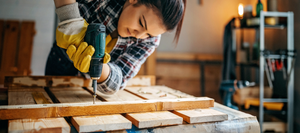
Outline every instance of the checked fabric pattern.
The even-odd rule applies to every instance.
[[[130,37],[124,38],[119,36],[116,44],[111,52],[110,51],[111,61],[107,64],[110,66],[111,70],[110,74],[106,81],[98,85],[98,91],[99,91],[105,94],[113,94],[119,90],[124,89],[128,80],[134,77],[139,71],[141,66],[146,60],[154,51],[158,47],[160,40],[161,35],[145,39],[138,39]],[[115,30],[116,30],[119,16],[121,13],[125,0],[77,0],[81,16],[89,23],[102,23],[106,26],[107,30],[107,34],[109,34]]]

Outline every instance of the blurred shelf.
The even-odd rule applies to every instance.
[[[265,28],[268,29],[283,29],[287,27],[285,24],[279,24],[277,25],[265,25]],[[258,25],[256,26],[249,26],[235,27],[235,29],[258,29],[261,27]]]

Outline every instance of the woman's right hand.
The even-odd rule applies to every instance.
[[[75,19],[66,20],[62,22],[60,22],[56,30],[56,37],[57,45],[62,48],[66,49],[71,45],[75,45],[77,49],[82,42],[83,42],[86,32],[87,28],[89,24],[82,18],[73,18]]]

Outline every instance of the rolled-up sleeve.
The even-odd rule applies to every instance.
[[[123,54],[118,57],[115,61],[108,63],[110,67],[111,71],[109,77],[103,82],[98,84],[98,90],[103,93],[106,94],[113,94],[120,90],[124,89],[126,87],[127,81],[134,77],[138,72],[139,71],[141,66],[146,60],[154,51],[158,46],[160,41],[161,36],[160,35],[158,36],[145,39],[140,39],[133,44],[126,48],[126,49]]]

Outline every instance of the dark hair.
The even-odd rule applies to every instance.
[[[159,14],[162,18],[163,23],[165,26],[166,30],[170,31],[171,30],[175,29],[175,28],[177,25],[176,32],[174,39],[174,42],[175,40],[177,45],[180,34],[182,26],[184,15],[186,7],[186,0],[138,0],[138,5],[143,4],[147,6],[148,7],[150,7],[158,9],[159,13],[158,11]]]

